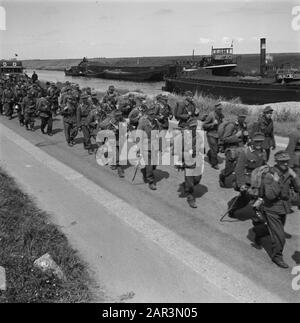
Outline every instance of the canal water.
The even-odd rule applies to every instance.
[[[113,85],[119,90],[123,90],[134,91],[139,90],[146,94],[151,95],[156,95],[162,92],[162,87],[164,86],[164,82],[153,82],[151,83],[133,82],[117,80],[110,80],[98,78],[79,77],[65,76],[65,73],[63,71],[41,70],[35,70],[38,75],[39,80],[43,81],[58,82],[64,82],[68,81],[70,82],[79,84],[80,87],[90,87],[101,92],[105,92],[108,88],[109,85]],[[34,70],[26,69],[25,72],[30,78]]]

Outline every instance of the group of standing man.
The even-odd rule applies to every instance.
[[[276,150],[273,119],[272,120],[273,108],[267,106],[258,120],[249,127],[246,122],[247,115],[243,112],[238,115],[236,120],[224,120],[222,103],[216,104],[213,111],[201,118],[191,92],[187,91],[182,101],[177,103],[175,109],[171,109],[166,95],[159,94],[151,104],[138,99],[132,94],[122,98],[111,84],[101,101],[96,93],[89,88],[80,89],[78,85],[67,82],[59,89],[56,84],[47,82],[45,87],[40,86],[35,72],[31,78],[11,78],[0,81],[0,113],[11,119],[16,110],[20,125],[33,132],[37,115],[41,120],[40,129],[43,134],[53,135],[52,126],[54,117],[58,114],[62,115],[66,142],[72,148],[79,131],[83,133],[83,146],[89,154],[93,153],[92,138],[96,138],[97,134],[100,130],[112,130],[116,136],[117,159],[112,167],[116,169],[120,178],[124,177],[124,169],[119,160],[119,124],[125,121],[129,130],[136,130],[141,142],[146,166],[141,169],[144,181],[151,190],[157,190],[154,172],[156,165],[151,162],[152,147],[151,142],[151,131],[156,130],[168,132],[169,120],[175,117],[180,131],[188,130],[192,135],[192,148],[189,156],[195,158],[198,153],[196,144],[198,121],[202,120],[202,128],[205,132],[209,149],[207,153],[208,161],[213,169],[219,170],[218,152],[225,153],[225,168],[219,173],[219,183],[222,188],[233,188],[240,193],[230,209],[229,216],[238,218],[241,213],[248,213],[253,222],[254,242],[259,247],[263,237],[270,234],[272,242],[272,261],[280,267],[287,268],[282,255],[285,242],[284,226],[287,214],[291,212],[292,200],[292,191],[298,198],[298,208],[300,204],[299,200],[300,182],[300,125],[291,133],[287,149],[275,153],[275,166],[267,166],[272,150]],[[194,193],[195,187],[201,182],[202,172],[198,172],[195,164],[189,164],[184,159],[181,167],[184,171],[184,190],[189,207],[197,208]],[[256,215],[263,214],[262,218]]]
[[[225,168],[219,173],[219,183],[222,188],[233,188],[240,193],[229,206],[229,216],[234,218],[247,217],[253,219],[253,241],[256,247],[261,248],[264,236],[270,235],[272,243],[271,258],[276,265],[282,268],[289,268],[283,259],[283,251],[285,243],[285,235],[284,228],[287,214],[293,212],[292,204],[297,205],[300,210],[300,124],[291,132],[287,149],[276,152],[274,156],[275,166],[269,166],[271,151],[276,149],[276,143],[274,134],[273,111],[272,106],[265,106],[261,116],[249,128],[245,122],[247,116],[243,113],[239,114],[236,121],[224,120],[221,104],[216,104],[215,109],[203,121],[203,129],[206,130],[209,149],[207,154],[210,165],[215,169],[219,169],[218,153],[222,151],[225,155]]]

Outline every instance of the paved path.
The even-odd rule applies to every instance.
[[[111,169],[98,167],[94,156],[89,156],[82,148],[82,143],[71,148],[66,146],[60,120],[54,121],[56,136],[50,137],[41,134],[40,131],[28,132],[19,127],[16,120],[9,121],[2,116],[0,122],[11,130],[1,127],[1,164],[22,183],[25,189],[35,196],[44,209],[53,213],[54,222],[59,224],[92,267],[98,280],[104,282],[113,298],[131,292],[135,293],[132,301],[239,301],[295,301],[299,295],[291,289],[292,278],[291,270],[282,270],[273,265],[265,251],[253,248],[247,236],[252,223],[248,222],[219,223],[219,219],[226,209],[226,202],[236,194],[231,190],[221,190],[216,183],[217,172],[207,166],[203,179],[197,190],[197,199],[198,209],[189,209],[184,198],[180,198],[179,185],[182,181],[182,174],[170,167],[160,167],[156,174],[158,181],[158,191],[150,191],[143,183],[139,173],[133,186],[131,182],[133,168],[126,169],[126,177],[122,181]],[[295,212],[289,216],[286,231],[293,236],[286,243],[285,258],[292,268],[299,259],[299,212]]]

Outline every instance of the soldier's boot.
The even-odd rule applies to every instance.
[[[255,235],[254,242],[256,248],[258,249],[262,249],[262,247],[261,238],[259,236]]]
[[[197,208],[196,202],[194,197],[192,196],[194,195],[189,194],[187,198],[187,201],[190,207],[193,208]]]
[[[143,178],[144,183],[148,183],[148,181],[146,177],[146,169],[144,168],[142,168],[141,171]]]
[[[219,184],[221,188],[225,188],[225,177],[223,171],[221,171],[221,173],[219,175]]]
[[[156,190],[157,188],[156,189],[156,184],[154,183],[149,183],[149,188],[152,190]]]
[[[93,154],[93,150],[90,146],[90,148],[88,148],[88,152],[90,155]]]
[[[285,269],[289,268],[289,266],[282,260],[284,259],[277,258],[273,258],[272,261],[279,267]]]
[[[125,177],[124,170],[121,166],[118,166],[117,171],[120,178],[124,178]]]

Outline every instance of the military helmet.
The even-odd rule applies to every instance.
[[[167,102],[168,100],[168,96],[166,95],[161,95],[161,100]]]
[[[219,102],[214,105],[214,106],[216,110],[218,109],[222,109],[222,104],[223,103]]]
[[[274,156],[275,161],[281,162],[285,162],[290,160],[291,159],[289,154],[286,151],[282,150],[280,151],[278,151]]]
[[[258,133],[254,133],[254,135],[252,137],[252,141],[255,142],[263,142],[265,139],[265,135],[263,133],[257,132]]]
[[[83,93],[80,98],[83,99],[87,99],[89,97],[88,94],[84,93]]]
[[[97,92],[93,90],[91,92],[91,96],[97,98]]]
[[[185,91],[184,95],[189,97],[193,97],[193,93],[190,91]]]
[[[144,112],[148,110],[148,106],[147,105],[143,103],[142,105],[141,103],[141,106],[139,108],[140,111]]]
[[[274,111],[271,106],[266,106],[263,111],[264,114],[272,113]]]

